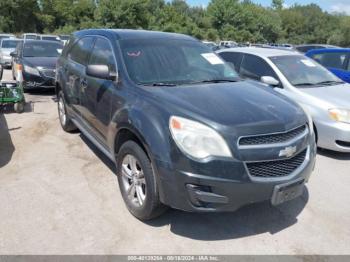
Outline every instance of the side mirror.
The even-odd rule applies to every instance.
[[[266,84],[271,86],[276,87],[280,85],[280,82],[276,79],[274,77],[268,76],[265,76],[261,77],[261,82],[265,83]]]
[[[12,57],[17,57],[17,52],[11,52],[10,55]]]
[[[107,65],[88,65],[86,68],[86,75],[97,78],[101,79],[112,80],[112,81],[116,80],[116,74],[112,74],[109,69]]]

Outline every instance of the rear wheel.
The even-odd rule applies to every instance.
[[[133,141],[129,141],[122,145],[117,157],[117,165],[119,186],[124,201],[129,211],[137,218],[141,220],[148,220],[161,215],[166,209],[164,205],[160,202],[159,197],[157,181],[150,161],[143,149],[138,144]]]
[[[77,130],[77,128],[71,120],[71,119],[67,112],[64,98],[63,93],[62,91],[59,91],[58,98],[58,112],[60,123],[64,131],[68,132],[72,132]]]

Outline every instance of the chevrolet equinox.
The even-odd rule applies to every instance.
[[[56,88],[59,118],[62,128],[68,132],[78,129],[115,163],[121,194],[129,211],[138,219],[145,220],[153,218],[161,214],[167,206],[187,211],[211,212],[216,211],[233,211],[246,204],[268,200],[275,206],[301,195],[314,167],[316,150],[312,121],[298,105],[282,95],[259,83],[240,79],[235,71],[205,45],[193,38],[185,35],[137,30],[80,30],[73,34],[58,60],[56,74]]]

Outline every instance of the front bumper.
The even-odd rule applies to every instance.
[[[322,148],[345,153],[350,153],[350,124],[332,121],[330,120],[328,121],[319,121],[315,123],[317,129],[318,137],[318,147]]]
[[[305,160],[305,164],[291,176],[271,179],[267,178],[258,180],[253,179],[248,173],[245,164],[242,162],[219,161],[207,163],[205,168],[205,174],[196,172],[189,172],[173,169],[169,163],[155,160],[155,168],[159,178],[160,188],[160,198],[163,203],[174,208],[186,211],[209,212],[234,211],[245,205],[271,200],[276,186],[292,182],[301,180],[306,184],[315,166],[316,146],[311,146],[308,152],[308,159]]]
[[[42,75],[40,76],[29,74],[25,72],[23,72],[23,85],[24,89],[28,89],[26,90],[33,89],[50,88],[54,88],[55,86],[55,79],[50,77],[46,77]]]

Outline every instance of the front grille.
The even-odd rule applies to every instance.
[[[302,126],[297,128],[290,131],[288,131],[284,133],[272,134],[266,135],[262,135],[247,137],[242,137],[239,141],[239,145],[244,146],[258,145],[271,144],[282,143],[288,141],[297,137],[303,133],[307,127],[305,125]]]
[[[45,76],[51,78],[55,78],[55,70],[53,69],[45,69],[41,70],[41,73]]]
[[[273,161],[260,162],[248,163],[246,164],[249,172],[251,176],[256,177],[263,178],[267,178],[282,177],[287,176],[294,172],[304,162],[306,157],[307,149],[306,149],[290,159]]]

